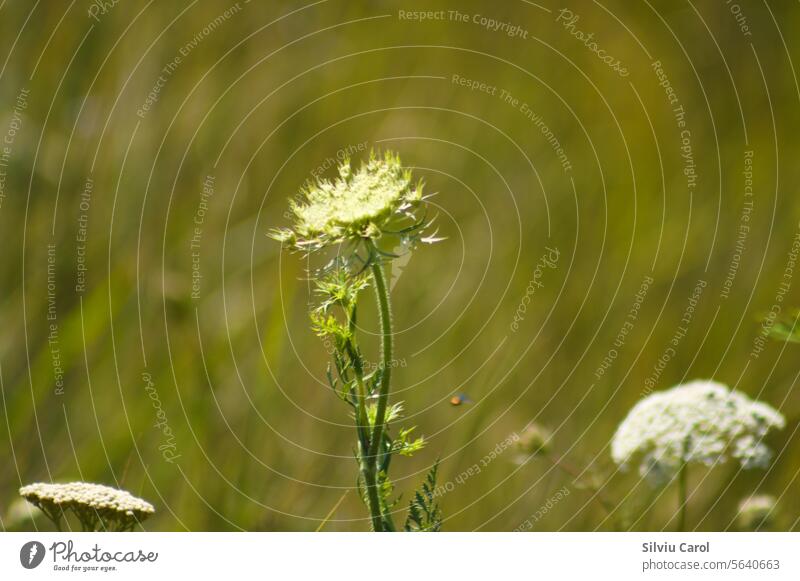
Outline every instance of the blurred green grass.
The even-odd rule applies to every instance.
[[[620,79],[555,21],[555,14],[523,2],[458,2],[457,10],[522,25],[529,39],[510,39],[471,23],[400,21],[397,10],[455,9],[449,2],[242,3],[184,57],[142,119],[137,114],[166,64],[234,2],[119,4],[95,21],[86,15],[89,3],[7,1],[0,9],[3,134],[21,88],[30,89],[20,131],[14,140],[0,214],[0,366],[2,381],[0,516],[15,497],[19,484],[33,481],[84,479],[123,486],[157,505],[147,529],[313,530],[354,481],[353,437],[346,411],[323,384],[327,355],[307,326],[308,291],[300,258],[283,256],[264,233],[285,223],[286,202],[325,160],[352,146],[396,149],[433,193],[445,242],[415,251],[393,289],[399,367],[395,395],[430,442],[423,454],[392,467],[405,498],[438,456],[443,481],[452,480],[533,419],[553,429],[557,453],[611,475],[607,444],[671,339],[698,279],[709,281],[687,334],[659,379],[658,389],[695,377],[714,377],[782,409],[789,427],[770,441],[779,456],[769,472],[740,472],[731,464],[695,474],[690,523],[703,530],[728,528],[738,500],[755,489],[783,496],[779,528],[796,528],[798,451],[797,346],[770,343],[758,358],[751,357],[759,317],[772,306],[798,226],[798,87],[789,59],[799,55],[790,31],[800,24],[797,5],[748,6],[752,37],[744,37],[720,3],[622,2],[574,6],[582,27],[627,64],[631,77]],[[446,530],[515,529],[565,484],[574,492],[536,524],[539,529],[589,530],[613,526],[586,494],[541,460],[517,467],[506,452],[442,499]],[[688,197],[674,118],[650,64],[660,59],[687,113],[700,186]],[[719,298],[735,247],[742,208],[744,150],[754,150],[755,204],[743,257],[728,299]],[[508,102],[452,83],[454,73],[502,88],[540,114],[569,157],[573,170],[566,173],[542,133]],[[55,395],[47,304],[47,244],[56,244],[55,295],[64,395]],[[654,279],[634,328],[603,378],[594,378],[647,275]],[[205,176],[216,178],[200,238],[201,297],[193,300],[191,240]],[[607,487],[625,515],[634,515],[650,496],[633,474],[614,474]],[[75,292],[81,191],[90,176],[94,183],[88,215],[87,289]],[[546,270],[518,332],[509,327],[546,245],[561,250],[558,268]],[[141,378],[150,372],[180,458],[167,463],[158,448],[166,441]],[[325,530],[364,530],[366,514],[356,494],[349,494]],[[644,519],[622,519],[636,528],[662,528],[674,510],[674,494],[668,490]],[[463,390],[475,403],[453,408],[447,399]],[[795,282],[785,301],[800,305]],[[362,325],[375,333],[376,320],[368,315]],[[783,31],[785,50],[770,13]]]

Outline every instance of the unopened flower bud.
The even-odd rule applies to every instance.
[[[516,444],[518,453],[523,457],[531,457],[549,453],[551,448],[550,444],[551,434],[548,430],[536,423],[530,423],[522,432]]]

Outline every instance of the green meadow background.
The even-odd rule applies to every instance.
[[[552,530],[675,529],[676,485],[652,492],[633,469],[619,472],[609,458],[609,443],[616,426],[643,394],[696,378],[714,378],[781,409],[788,426],[768,439],[776,458],[767,471],[740,471],[736,463],[690,470],[689,527],[704,530],[733,530],[738,501],[756,491],[778,497],[777,530],[799,527],[798,346],[763,339],[761,321],[768,312],[800,305],[800,274],[790,258],[800,227],[798,4],[794,2],[637,2],[317,1],[74,2],[5,0],[0,5],[0,387],[0,516],[3,530],[50,529],[47,521],[22,519],[13,503],[21,483],[84,480],[124,487],[157,506],[146,530],[367,530],[366,512],[355,491],[354,433],[347,410],[325,384],[326,348],[308,328],[305,262],[265,236],[270,228],[288,225],[287,202],[310,177],[334,175],[333,163],[349,151],[356,162],[373,149],[394,149],[424,182],[443,242],[414,250],[391,272],[397,359],[394,393],[429,446],[413,458],[393,462],[400,519],[409,495],[438,457],[446,530]],[[554,455],[582,476],[576,479],[541,457],[521,463],[506,442],[531,421],[551,430]],[[364,341],[374,362],[375,304],[368,294],[362,307]],[[614,509],[608,515],[586,485],[599,484]],[[440,19],[414,20],[410,12],[439,10]],[[453,407],[449,399],[461,392],[472,402]],[[595,48],[622,64],[615,68],[602,61]]]

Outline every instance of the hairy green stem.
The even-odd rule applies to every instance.
[[[378,255],[376,245],[370,238],[368,245],[371,255],[371,268],[375,284],[375,289],[379,307],[382,336],[381,357],[382,372],[374,425],[367,460],[374,474],[377,474],[377,465],[385,428],[385,419],[389,396],[393,353],[393,340],[390,299],[383,266]],[[386,515],[387,523],[391,530],[390,517]]]
[[[358,435],[359,460],[360,468],[367,494],[367,502],[370,512],[373,529],[380,533],[383,529],[382,513],[377,486],[376,472],[371,466],[369,455],[369,438],[369,423],[366,409],[367,393],[363,377],[363,366],[355,340],[355,308],[348,315],[350,329],[352,334],[351,338],[347,345],[347,351],[353,365],[358,390],[357,403],[356,424]]]
[[[383,519],[376,479],[376,472],[373,464],[367,456],[367,452],[359,445],[361,449],[361,471],[364,479],[367,492],[368,507],[370,511],[370,516],[374,532],[383,532]]]
[[[390,386],[393,351],[393,342],[390,301],[383,266],[378,260],[373,260],[371,267],[375,282],[375,288],[380,310],[380,320],[382,333],[381,366],[382,373],[374,427],[370,445],[370,457],[376,462],[383,434],[386,411]]]
[[[363,378],[357,373],[357,380],[359,391],[357,426],[359,434],[360,466],[364,481],[373,529],[377,532],[383,531],[382,514],[377,486],[376,473],[368,449],[364,449],[364,443],[369,443],[369,424],[366,411],[366,390],[363,383]]]

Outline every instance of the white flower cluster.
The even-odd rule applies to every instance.
[[[773,519],[776,506],[776,501],[774,497],[770,495],[755,495],[742,500],[739,505],[738,521],[739,527],[743,530],[754,530],[769,525]]]
[[[20,495],[36,506],[45,505],[53,505],[63,509],[74,507],[93,509],[97,511],[117,513],[121,516],[142,518],[154,512],[154,507],[147,502],[130,494],[129,492],[98,484],[78,482],[63,484],[36,483],[22,487],[19,491]]]
[[[611,443],[611,455],[615,463],[624,467],[636,456],[641,456],[640,473],[656,484],[661,484],[670,479],[684,463],[702,463],[708,465],[725,461],[730,457],[738,459],[744,468],[765,467],[771,459],[771,450],[761,441],[771,428],[784,428],[785,418],[769,405],[751,400],[745,395],[722,384],[702,379],[650,395],[636,404],[618,428]]]

